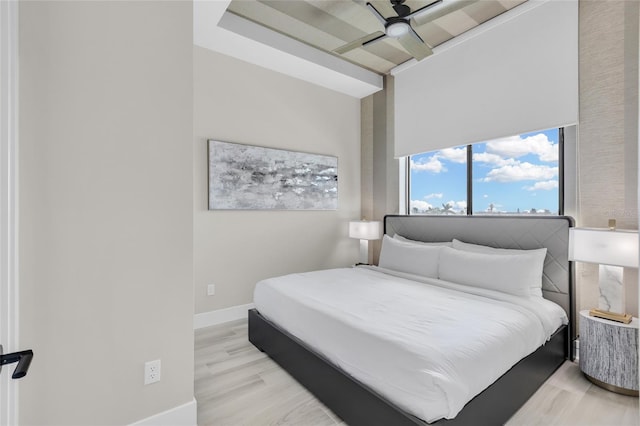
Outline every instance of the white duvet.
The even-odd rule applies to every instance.
[[[520,360],[544,344],[559,326],[567,321],[564,310],[554,303],[535,296],[525,298],[433,279],[424,279],[374,267],[356,267],[295,274],[264,280],[257,284],[254,295],[255,304],[261,314],[305,342],[332,362],[361,382],[369,386],[404,410],[428,422],[444,418],[454,418],[466,403],[492,383]]]

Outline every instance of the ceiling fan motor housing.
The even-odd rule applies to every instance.
[[[392,6],[395,11],[399,17],[403,17],[408,15],[412,12],[409,6],[403,4],[405,0],[391,0]]]
[[[410,30],[410,25],[408,21],[400,17],[389,17],[385,26],[385,32],[389,37],[398,38],[407,34]]]

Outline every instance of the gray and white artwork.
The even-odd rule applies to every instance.
[[[338,157],[311,154],[210,140],[209,141],[209,210],[241,209],[314,210],[336,210],[338,203]]]

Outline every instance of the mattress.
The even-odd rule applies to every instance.
[[[293,274],[261,281],[255,286],[254,299],[257,310],[265,317],[304,342],[335,365],[407,412],[428,422],[444,418],[454,418],[467,402],[491,384],[515,364],[544,344],[559,327],[568,322],[564,310],[554,303],[539,297],[518,297],[494,291],[409,275],[374,267],[356,267]]]

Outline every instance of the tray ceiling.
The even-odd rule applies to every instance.
[[[413,58],[406,52],[397,40],[390,38],[340,54],[334,53],[334,50],[348,43],[372,33],[385,30],[382,25],[366,6],[366,1],[360,0],[233,0],[227,10],[232,13],[268,28],[380,74],[386,74],[399,65]],[[420,37],[431,47],[435,47],[489,20],[526,1],[527,0],[484,0],[446,2],[414,17],[411,24]],[[389,1],[375,0],[369,2],[385,17],[397,16]],[[433,0],[408,0],[404,3],[413,10],[432,4]],[[448,5],[453,3],[464,3],[463,7],[447,14]]]

